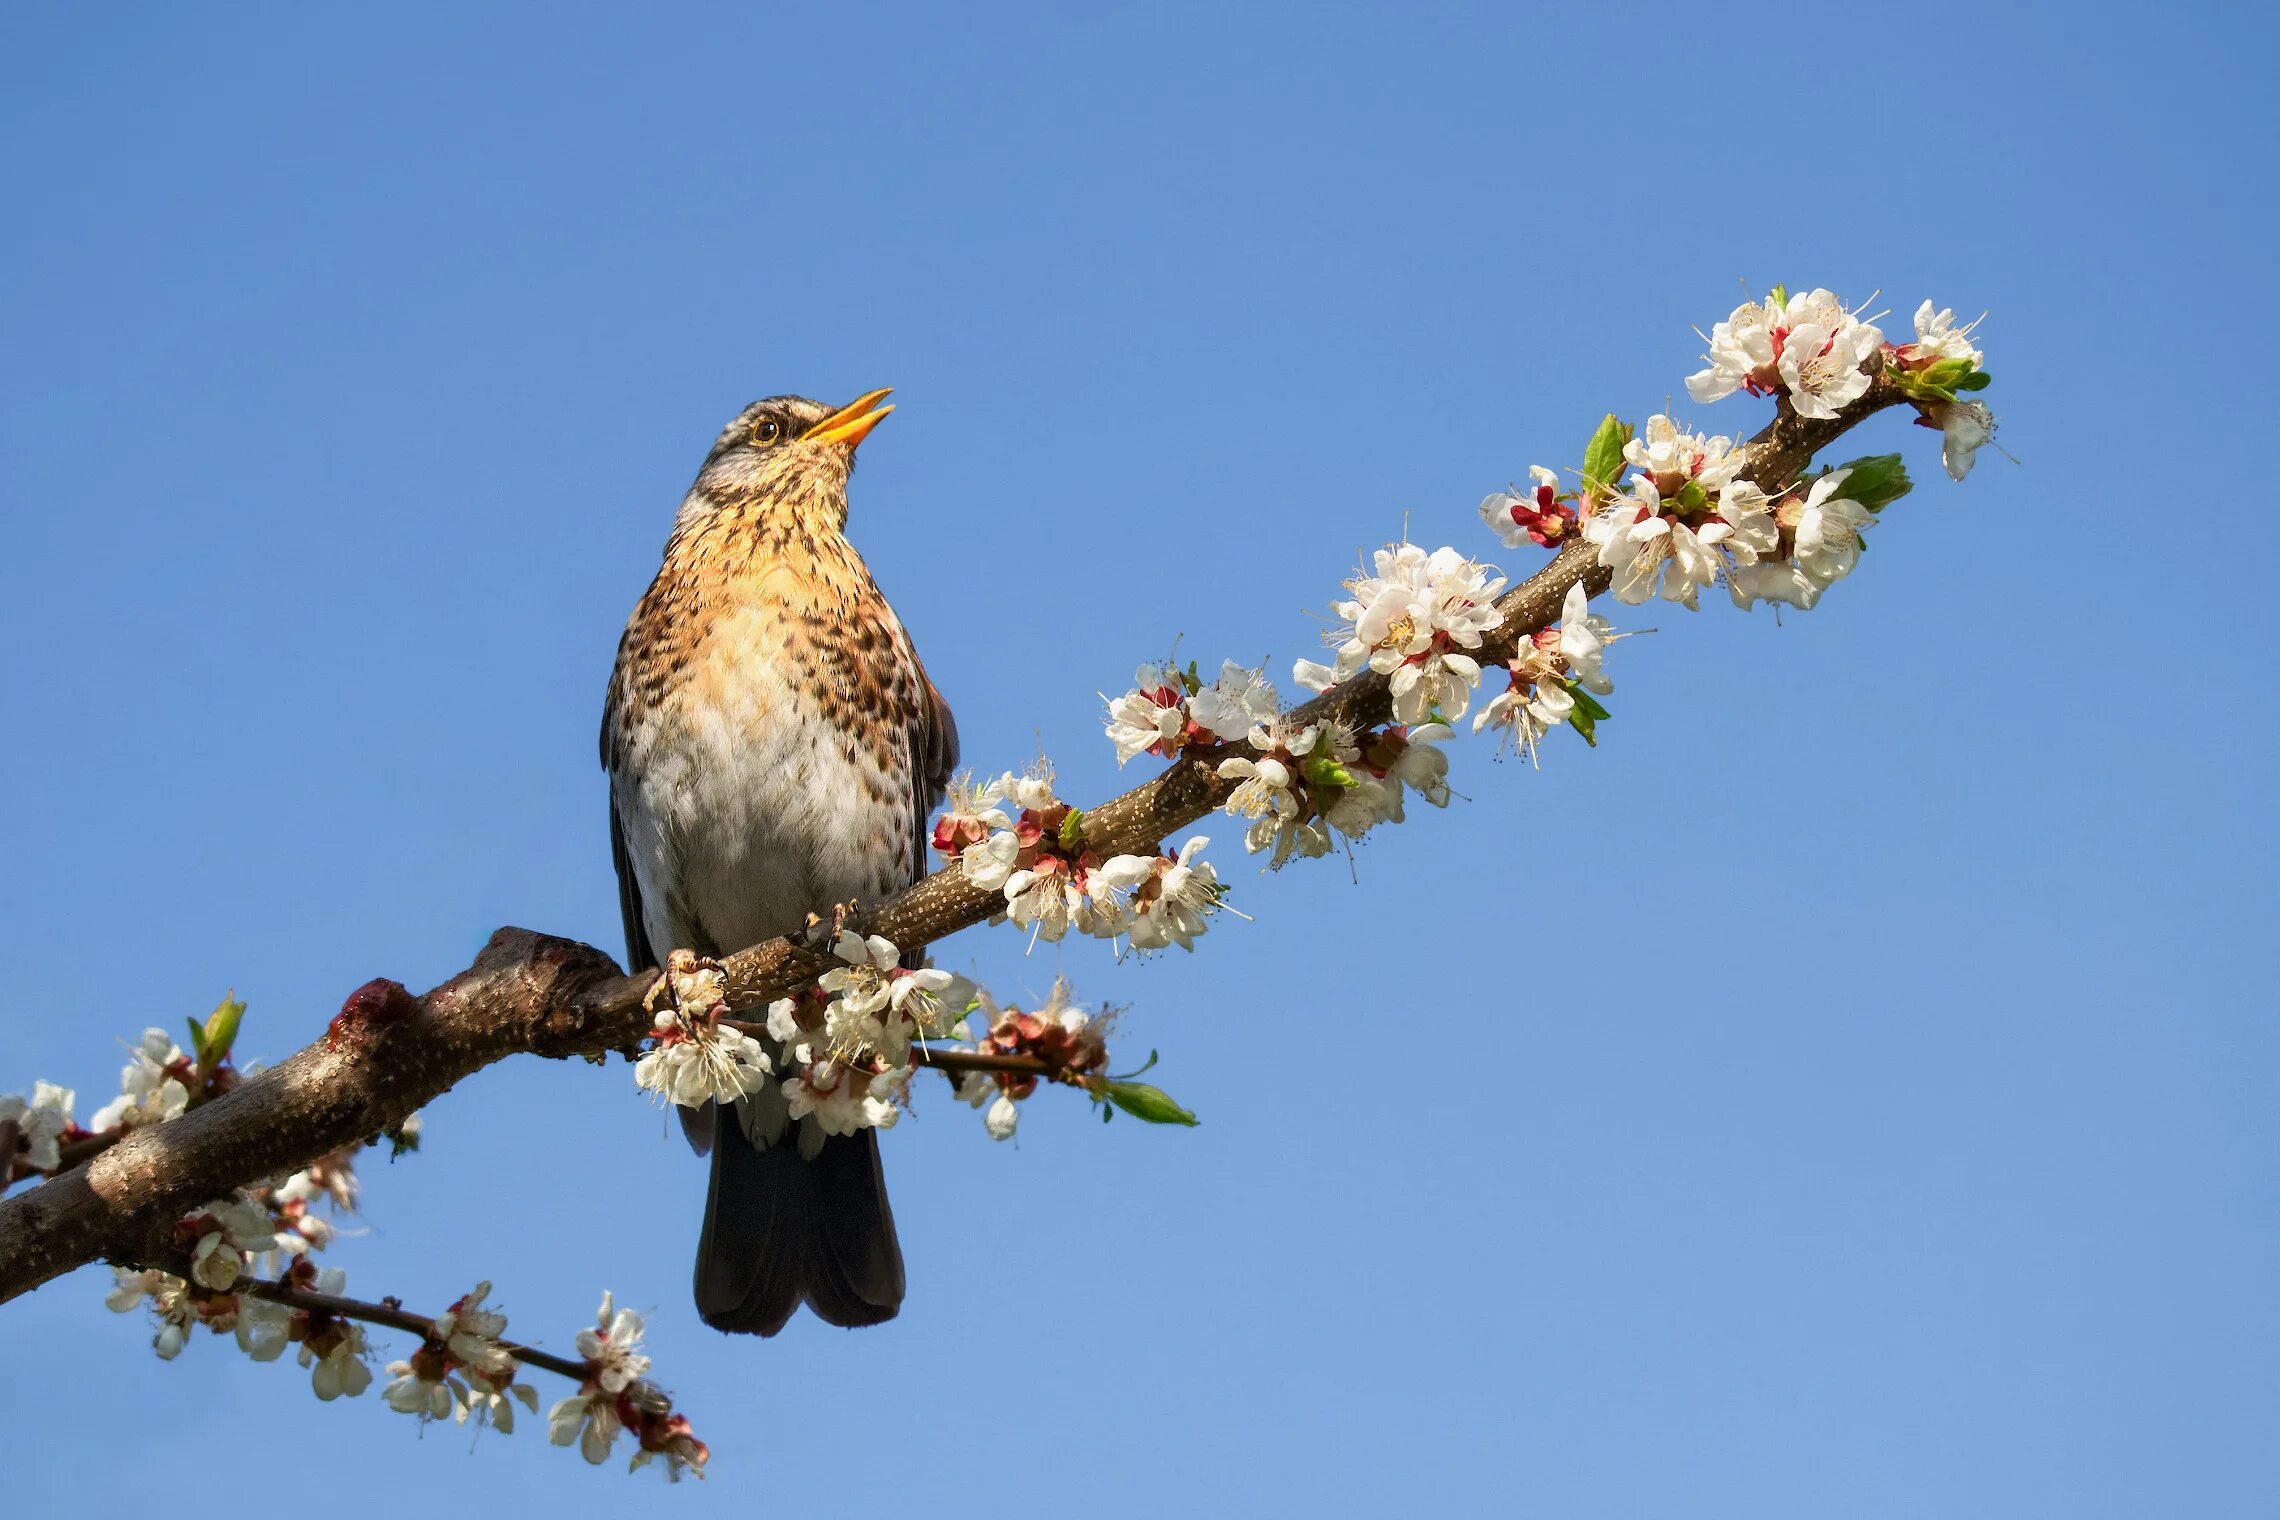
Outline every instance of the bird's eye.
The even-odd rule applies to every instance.
[[[775,417],[763,416],[752,422],[749,432],[750,439],[756,446],[765,447],[771,446],[780,441],[782,434],[782,425]]]

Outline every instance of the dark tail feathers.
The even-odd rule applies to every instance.
[[[895,1317],[905,1293],[904,1265],[883,1178],[875,1129],[827,1138],[812,1161],[799,1155],[797,1120],[765,1150],[752,1143],[733,1114],[719,1114],[704,1226],[695,1269],[695,1298],[703,1320],[718,1330],[771,1336],[783,1328],[803,1300],[827,1323],[848,1327],[876,1324]]]

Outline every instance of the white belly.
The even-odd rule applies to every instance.
[[[709,689],[710,700],[674,700],[628,737],[611,782],[653,949],[661,959],[676,947],[726,954],[790,931],[843,902],[874,904],[910,881],[917,823],[908,755],[884,770],[865,748],[849,753],[841,729],[822,720],[770,662],[742,661],[734,679],[693,683]]]

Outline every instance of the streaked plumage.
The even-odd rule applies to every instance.
[[[612,782],[612,833],[631,967],[651,966],[676,947],[719,955],[792,931],[842,902],[876,903],[923,874],[927,819],[956,761],[956,730],[903,628],[843,533],[853,449],[884,412],[877,392],[837,411],[795,396],[753,403],[723,430],[683,502],[659,572],[627,624],[605,706],[600,749]],[[831,1324],[870,1324],[893,1316],[903,1296],[903,1270],[872,1131],[826,1139],[810,1117],[794,1129],[775,1086],[743,1104],[738,1125],[716,1112],[688,1126],[700,1152],[711,1145],[714,1167],[695,1281],[700,1312],[717,1328],[774,1334],[803,1299]]]

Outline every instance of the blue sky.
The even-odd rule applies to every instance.
[[[1660,410],[1745,280],[1980,309],[2009,461],[1948,486],[1931,435],[1884,421],[1861,448],[1906,448],[1923,489],[1890,512],[1862,571],[1806,618],[1658,612],[1659,635],[1620,645],[1601,747],[1554,742],[1541,773],[1460,747],[1457,806],[1371,840],[1355,861],[1257,877],[1225,826],[1215,851],[1255,919],[1147,966],[976,933],[941,954],[1015,997],[1068,970],[1083,996],[1130,1004],[1128,1043],[1205,1124],[1166,1133],[1041,1099],[1009,1147],[937,1093],[887,1146],[913,1290],[893,1327],[726,1341],[696,1323],[685,1289],[704,1176],[618,1068],[510,1062],[435,1103],[422,1156],[368,1173],[369,1233],[335,1248],[354,1289],[432,1308],[488,1276],[521,1334],[563,1346],[606,1285],[650,1312],[658,1370],[716,1449],[711,1482],[669,1493],[520,1436],[471,1444],[206,1342],[160,1366],[90,1271],[6,1308],[11,1497],[95,1513],[206,1468],[345,1518],[469,1502],[789,1515],[888,1503],[942,1515],[1466,1511],[1571,1515],[2265,1514],[2280,1475],[2273,993],[2272,633],[2257,538],[2235,533],[2279,399],[2261,350],[2273,228],[2269,18],[2211,6],[1766,13],[1435,6],[930,10],[881,6],[339,14],[259,7],[13,11],[0,22],[0,191],[12,212],[0,309],[0,687],[17,741],[0,749],[0,953],[18,997],[0,1032],[0,1089],[51,1076],[101,1101],[125,1036],[243,994],[250,1056],[296,1048],[369,976],[433,984],[509,921],[618,947],[594,727],[615,640],[708,439],[751,397],[897,386],[900,411],[865,448],[850,525],[988,768],[1050,752],[1079,800],[1118,786],[1094,698],[1166,646],[1288,667],[1358,552],[1401,531],[1533,568],[1479,531],[1472,504],[1534,463],[1573,464],[1598,413]],[[1741,397],[1682,416],[1747,433],[1764,406]]]

